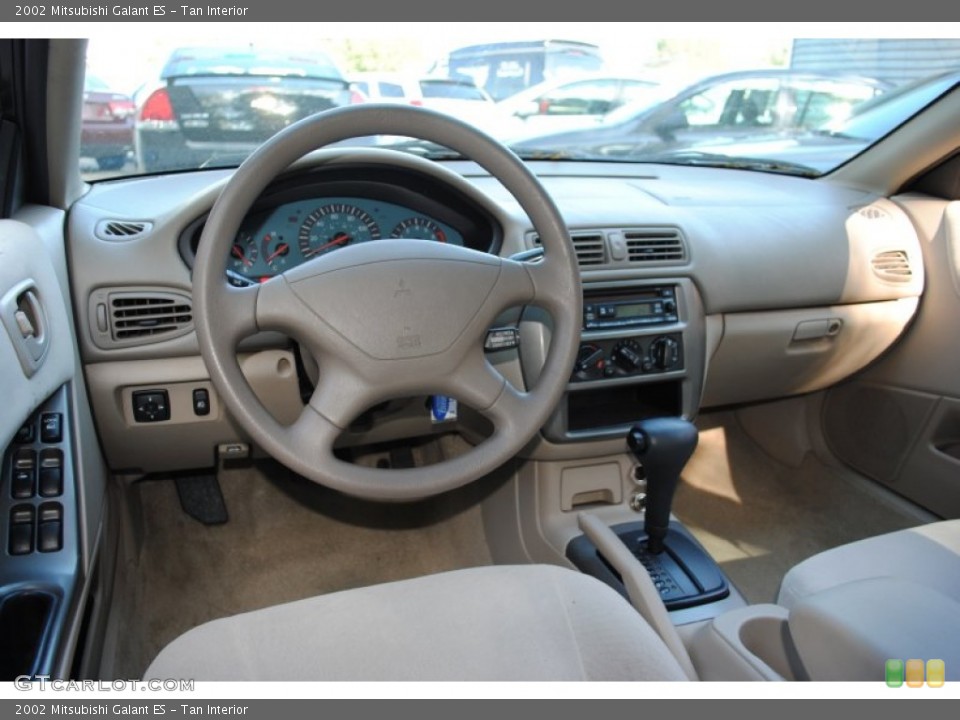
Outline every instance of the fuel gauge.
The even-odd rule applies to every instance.
[[[431,240],[444,243],[447,242],[447,236],[443,229],[435,222],[425,217],[417,216],[402,220],[392,231],[390,237],[395,238]]]

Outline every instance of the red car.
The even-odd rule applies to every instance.
[[[82,112],[81,147],[81,156],[94,158],[100,170],[119,170],[125,165],[128,153],[133,147],[133,117],[135,106],[131,96],[111,91],[106,83],[95,76],[86,74]]]

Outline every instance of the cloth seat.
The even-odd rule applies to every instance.
[[[785,575],[779,591],[778,604],[790,609],[800,601],[814,594],[847,583],[875,578],[894,578],[927,587],[960,602],[960,520],[950,520],[921,526],[866,539],[825,551],[798,564]]]
[[[686,675],[658,635],[620,595],[594,578],[560,567],[537,565],[473,568],[329,594],[209,622],[185,633],[163,649],[146,672],[144,678],[183,678],[214,681],[237,680],[401,681],[488,680],[560,681],[575,680],[687,680]]]

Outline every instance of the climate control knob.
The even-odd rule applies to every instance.
[[[627,340],[617,344],[614,348],[611,356],[613,361],[618,368],[624,372],[629,373],[633,373],[641,371],[644,360],[642,349],[633,341]]]
[[[679,362],[679,344],[677,340],[668,336],[663,336],[656,339],[651,343],[650,350],[650,359],[656,369],[662,371],[666,371],[675,367]]]

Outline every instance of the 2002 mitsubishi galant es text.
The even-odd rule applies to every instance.
[[[81,177],[79,156],[84,67],[106,64],[94,42],[72,40],[0,41],[0,199],[0,373],[2,469],[0,484],[0,665],[3,677],[320,680],[883,680],[887,659],[942,659],[949,681],[960,671],[960,523],[960,395],[958,310],[960,91],[953,87],[900,117],[864,148],[845,147],[826,173],[776,159],[681,152],[616,159],[542,147],[515,152],[462,119],[415,107],[361,103],[283,123],[296,110],[270,94],[269,67],[242,71],[259,91],[239,93],[283,127],[234,168],[203,161],[186,170],[148,173],[135,165]],[[175,122],[211,128],[240,115],[226,101],[180,114]],[[774,82],[745,91],[782,113]],[[350,75],[349,59],[332,40],[324,50]],[[876,78],[891,86],[911,80],[908,52],[900,76]],[[517,58],[484,66],[484,72],[517,72]],[[697,122],[724,114],[703,99]],[[162,62],[170,49],[145,45],[143,55]],[[795,40],[790,63],[808,57]]]

